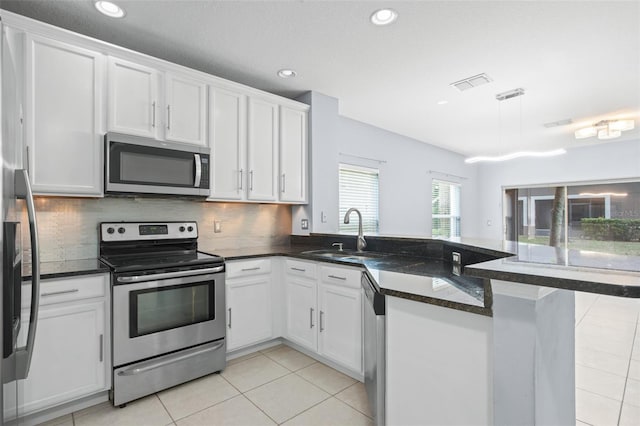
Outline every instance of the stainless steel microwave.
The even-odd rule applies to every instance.
[[[155,140],[137,136],[109,132],[105,134],[105,193],[119,194],[126,193],[204,196],[209,196],[209,166],[210,152],[208,148],[192,146]]]

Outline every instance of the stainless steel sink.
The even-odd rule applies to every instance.
[[[331,258],[343,260],[364,260],[369,259],[378,258],[383,256],[383,254],[370,252],[360,252],[348,250],[339,251],[335,250],[314,250],[310,251],[306,251],[301,253],[326,258]]]

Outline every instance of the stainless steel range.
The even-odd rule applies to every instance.
[[[197,222],[161,222],[146,223],[120,222],[100,224],[100,260],[112,269],[112,314],[113,404],[122,406],[130,401],[205,375],[224,369],[226,364],[225,323],[225,266],[223,258],[197,251]]]

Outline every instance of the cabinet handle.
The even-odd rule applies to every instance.
[[[103,362],[104,358],[103,351],[104,353],[104,336],[105,335],[101,334],[99,340],[99,362]]]
[[[283,172],[282,177],[282,181],[281,192],[284,193],[285,191],[285,175]]]
[[[312,308],[310,308],[310,328],[313,328],[314,326],[313,321],[313,317],[314,309]]]
[[[68,290],[65,290],[52,292],[44,293],[41,294],[41,297],[45,297],[59,295],[66,294],[75,293],[79,291],[79,289],[72,289]]]
[[[323,324],[323,320],[324,312],[322,311],[320,311],[320,332],[323,332],[324,330]]]
[[[252,169],[249,173],[250,178],[249,189],[251,192],[253,189],[253,171]]]
[[[156,124],[156,101],[152,102],[152,127],[155,128]]]
[[[252,271],[259,270],[262,268],[258,267],[254,267],[250,268],[244,268],[240,270],[244,272],[248,271]]]
[[[342,277],[333,275],[328,275],[329,278],[337,279],[342,280],[346,280],[346,277]]]
[[[30,166],[29,151],[29,147],[27,144],[26,149],[26,169],[28,174],[30,174]]]
[[[170,128],[171,118],[170,105],[167,105],[167,129],[170,130],[171,126]]]
[[[228,308],[229,319],[228,320],[228,328],[231,329],[231,324],[232,312],[232,308]]]
[[[295,271],[304,272],[307,270],[305,269],[293,267],[290,268],[290,269]]]
[[[239,172],[239,189],[242,190],[243,188],[243,169],[240,169]]]

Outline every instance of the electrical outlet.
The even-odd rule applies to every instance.
[[[309,228],[309,224],[308,219],[301,219],[301,229],[306,230],[310,229]]]
[[[222,232],[222,228],[221,223],[220,221],[214,221],[214,233],[220,233]]]

